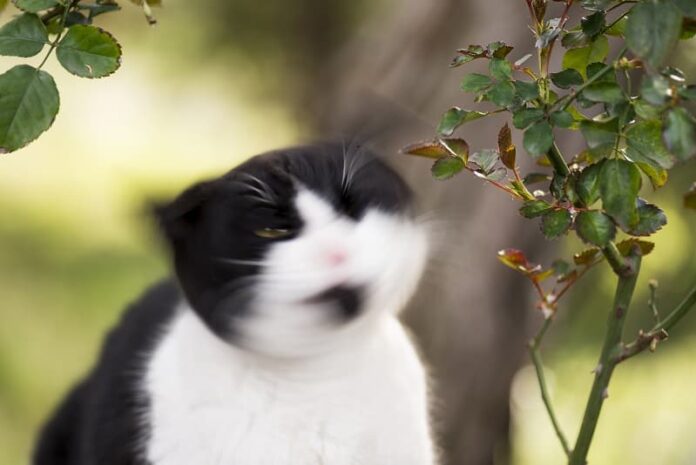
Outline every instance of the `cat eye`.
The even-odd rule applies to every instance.
[[[293,231],[289,229],[277,228],[264,228],[262,229],[254,230],[254,234],[258,237],[266,239],[277,239],[284,238],[290,235]]]

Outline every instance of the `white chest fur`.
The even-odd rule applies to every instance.
[[[375,321],[371,333],[344,350],[311,362],[262,362],[214,337],[191,310],[183,309],[172,323],[149,362],[144,388],[151,401],[149,419],[151,434],[146,450],[147,458],[154,465],[432,465],[434,460],[427,415],[426,384],[423,369],[404,330],[394,317],[386,315]]]

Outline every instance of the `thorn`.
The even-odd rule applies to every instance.
[[[603,369],[603,366],[600,362],[590,373],[594,374],[597,376],[598,376],[602,373]]]
[[[656,337],[651,340],[649,348],[650,352],[655,352],[658,342],[658,338]]]
[[[607,399],[609,397],[608,388],[604,388],[601,395],[602,399]]]

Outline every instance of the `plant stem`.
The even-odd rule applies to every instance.
[[[631,271],[631,267],[621,254],[617,247],[613,242],[609,242],[608,245],[602,248],[602,252],[615,273],[620,276],[627,274]]]
[[[554,142],[551,148],[547,154],[549,160],[552,165],[555,172],[562,176],[568,176],[569,172],[570,172],[568,166],[555,142]]]
[[[570,456],[569,465],[586,465],[586,459],[604,400],[608,395],[607,389],[617,361],[617,355],[622,349],[622,334],[624,324],[639,272],[641,257],[634,253],[627,260],[629,265],[626,271],[618,275],[618,281],[613,306],[610,312],[602,350],[598,364],[595,370],[595,377],[587,403],[581,427],[573,450]]]
[[[537,335],[529,342],[528,346],[530,354],[535,370],[540,388],[542,399],[556,434],[567,457],[570,457],[571,451],[566,438],[556,417],[549,394],[545,378],[543,364],[539,347],[543,337],[551,323],[551,318],[546,318],[543,325]]]
[[[690,310],[696,306],[696,285],[689,292],[678,306],[665,318],[658,323],[648,332],[639,334],[637,339],[626,346],[621,353],[616,363],[621,362],[641,352],[652,345],[653,340],[659,341],[667,338],[667,332],[685,316]]]

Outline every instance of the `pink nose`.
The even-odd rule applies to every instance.
[[[338,250],[329,251],[326,255],[326,260],[328,264],[332,266],[336,266],[340,265],[346,261],[348,257],[345,251]]]

